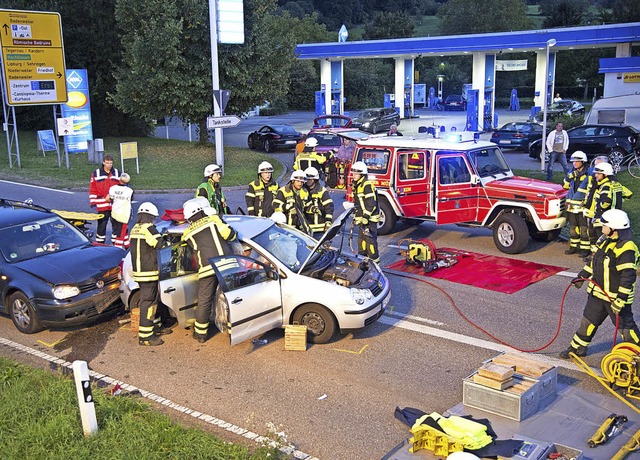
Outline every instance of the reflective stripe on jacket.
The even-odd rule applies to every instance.
[[[162,246],[163,242],[160,234],[152,223],[136,223],[133,227],[129,236],[132,267],[134,281],[141,282],[158,281],[159,275],[157,253],[156,249]]]
[[[359,180],[353,183],[353,197],[355,210],[354,217],[356,220],[364,218],[371,222],[378,222],[380,218],[378,201],[376,188],[371,181],[365,178],[365,176],[361,176]]]
[[[182,236],[182,241],[186,242],[193,250],[197,252],[197,258],[199,266],[198,279],[214,275],[214,271],[209,261],[210,258],[232,254],[231,248],[227,242],[233,241],[237,234],[235,230],[228,225],[217,215],[211,215],[192,222]]]
[[[264,217],[270,217],[274,211],[274,198],[278,190],[278,184],[273,181],[265,184],[260,177],[258,179],[250,183],[247,191],[245,195],[245,199],[247,207],[247,213],[250,215]]]

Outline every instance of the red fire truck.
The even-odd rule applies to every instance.
[[[490,142],[474,139],[473,133],[451,133],[442,138],[379,137],[358,140],[353,161],[363,161],[368,167],[369,177],[377,187],[381,218],[378,234],[387,234],[393,231],[398,219],[492,228],[494,242],[500,251],[510,254],[521,253],[527,246],[530,238],[541,241],[551,241],[557,237],[565,223],[564,211],[566,191],[559,185],[540,180],[514,176],[499,147]],[[348,179],[347,200],[351,200],[351,178]]]

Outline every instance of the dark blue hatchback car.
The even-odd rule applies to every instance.
[[[531,143],[536,140],[542,138],[542,127],[539,123],[525,122],[513,122],[506,124],[499,129],[493,132],[490,140],[504,148],[510,148],[528,150]]]
[[[120,263],[125,254],[122,249],[92,243],[82,232],[53,212],[41,207],[9,200],[0,199],[0,312],[7,313],[18,330],[27,334],[38,332],[45,327],[83,325],[98,319],[122,307],[119,297]]]

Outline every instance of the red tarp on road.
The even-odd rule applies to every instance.
[[[422,267],[408,264],[403,259],[384,268],[422,276],[446,280],[490,290],[510,294],[514,293],[529,285],[535,283],[566,269],[565,268],[508,258],[463,251],[449,248],[441,248],[437,251],[456,254],[459,262],[450,267],[439,268],[429,273],[424,273]]]

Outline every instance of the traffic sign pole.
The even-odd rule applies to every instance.
[[[217,44],[218,40],[217,31],[217,9],[216,0],[209,0],[210,35],[211,47],[212,75],[212,85],[214,94],[220,90],[218,60],[218,51]],[[224,167],[223,132],[221,128],[214,129],[215,143],[215,148],[216,162],[222,169],[224,174]],[[220,117],[222,113],[221,108],[217,100],[214,95],[213,101],[214,116]],[[208,133],[200,133],[200,135],[208,136]]]

